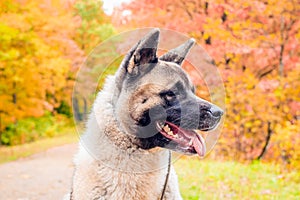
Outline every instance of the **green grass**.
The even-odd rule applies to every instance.
[[[191,200],[196,200],[200,199],[209,200],[229,199],[236,200],[250,200],[254,199],[263,200],[267,199],[274,200],[292,200],[300,199],[300,172],[283,170],[279,165],[270,164],[257,162],[252,164],[243,164],[235,162],[223,161],[215,161],[207,159],[201,160],[189,157],[184,157],[174,163],[176,171],[178,175],[181,193],[184,199]],[[78,141],[78,137],[74,127],[70,126],[59,130],[59,135],[52,138],[47,138],[26,144],[14,146],[4,146],[0,147],[0,163],[11,161],[37,153],[41,152],[53,147]]]
[[[2,145],[6,145],[10,146],[19,145],[32,142],[37,141],[44,138],[49,138],[59,136],[64,134],[63,130],[69,127],[74,125],[73,121],[65,115],[59,114],[54,116],[48,112],[46,114],[38,118],[34,117],[30,117],[21,119],[14,123],[9,124],[1,134],[0,140]]]
[[[222,162],[207,160],[200,160],[192,158],[184,158],[175,162],[175,167],[179,180],[181,193],[184,199],[192,200],[205,199],[211,200],[218,199],[234,199],[238,200],[243,199],[262,199],[287,200],[300,199],[300,172],[293,171],[291,172],[283,171],[279,166],[263,163],[243,164],[235,162]]]
[[[12,146],[0,146],[0,164],[3,163],[15,160],[19,158],[30,156],[30,155],[44,151],[52,147],[58,146],[71,143],[78,141],[78,135],[77,135],[74,127],[73,126],[69,126],[59,130],[59,135],[51,138],[44,138],[33,142],[20,145]]]

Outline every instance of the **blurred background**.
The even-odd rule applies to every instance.
[[[123,31],[144,27],[158,27],[178,31],[196,39],[214,60],[216,65],[222,76],[226,90],[226,117],[220,140],[204,162],[191,158],[184,158],[175,165],[178,171],[183,197],[187,199],[233,199],[300,199],[300,47],[300,0],[270,0],[256,1],[228,0],[125,0],[119,1],[101,0],[1,0],[0,5],[0,162],[4,163],[45,149],[57,145],[75,142],[77,136],[74,130],[71,96],[76,73],[92,49],[106,39]],[[209,100],[209,93],[198,81],[198,95]]]

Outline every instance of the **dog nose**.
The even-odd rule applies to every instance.
[[[210,110],[213,116],[219,118],[224,114],[223,110],[220,108],[216,106],[212,106]]]

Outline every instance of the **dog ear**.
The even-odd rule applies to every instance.
[[[142,71],[146,71],[146,68],[152,67],[151,63],[155,63],[159,60],[158,59],[156,55],[159,37],[160,32],[158,28],[155,29],[151,31],[134,46],[125,57],[122,62],[119,69],[116,74],[116,81],[119,86],[124,79],[126,74],[133,76],[139,75]]]
[[[160,60],[169,62],[173,62],[179,65],[183,64],[182,63],[189,51],[191,49],[195,42],[195,39],[191,38],[183,44],[174,49],[171,50],[159,57]]]
[[[159,29],[154,29],[145,36],[139,43],[130,60],[128,68],[128,72],[131,73],[132,69],[129,68],[134,68],[134,67],[150,63],[156,63],[157,61],[156,53],[157,49],[158,42],[159,36]]]
[[[132,75],[137,75],[142,68],[146,67],[151,63],[156,63],[158,59],[156,55],[159,37],[159,29],[155,29],[150,32],[139,42],[132,55],[127,66],[127,72]]]

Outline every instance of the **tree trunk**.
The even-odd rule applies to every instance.
[[[280,23],[280,35],[281,39],[280,44],[281,42],[280,47],[279,62],[279,76],[283,76],[284,69],[283,58],[283,54],[285,46],[284,30],[285,26],[284,28],[284,18],[285,17],[281,16]]]
[[[79,98],[75,97],[73,98],[73,102],[74,116],[76,121],[81,121],[82,119],[81,118],[79,106],[78,99]]]
[[[270,141],[272,133],[271,124],[271,122],[268,122],[267,135],[266,139],[265,144],[260,154],[256,159],[257,160],[261,160],[262,156],[263,157],[267,150],[268,145]]]
[[[16,89],[16,84],[17,83],[13,82],[13,89],[14,93],[12,95],[12,101],[15,105],[17,102],[17,95],[15,91]]]

